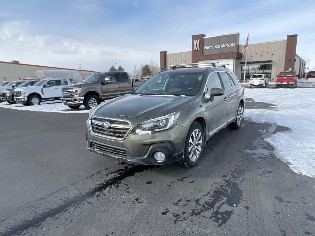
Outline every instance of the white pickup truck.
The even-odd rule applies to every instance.
[[[40,104],[42,100],[55,99],[60,99],[62,95],[62,88],[65,86],[70,85],[72,84],[70,80],[69,79],[59,78],[46,78],[48,79],[43,79],[39,81],[32,86],[28,87],[18,88],[14,90],[14,99],[17,103],[21,103],[25,105],[38,105]]]

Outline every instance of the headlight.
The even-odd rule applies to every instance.
[[[81,88],[76,88],[78,89],[74,89],[74,93],[75,95],[79,95],[81,92]]]
[[[141,123],[138,128],[141,131],[145,131],[143,132],[150,131],[160,131],[168,129],[174,125],[178,119],[180,115],[180,112],[176,112],[178,113],[173,113],[165,116],[149,120]]]

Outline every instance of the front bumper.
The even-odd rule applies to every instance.
[[[298,82],[295,81],[291,81],[293,82],[275,82],[276,85],[294,85]]]
[[[23,103],[23,104],[27,102],[27,97],[23,96],[19,96],[21,97],[14,97],[14,101],[18,103]]]
[[[2,102],[6,101],[6,97],[2,96],[0,96],[0,102]]]
[[[183,127],[176,124],[172,129],[157,133],[151,134],[142,134],[140,135],[135,132],[131,131],[124,140],[117,140],[103,137],[94,133],[93,132],[88,119],[87,124],[87,133],[86,137],[87,141],[87,149],[91,151],[105,156],[122,160],[128,162],[146,165],[161,165],[174,163],[182,159],[187,130]],[[162,151],[165,155],[165,160],[160,162],[154,158],[154,153]]]
[[[259,80],[255,81],[251,81],[248,83],[252,86],[262,86],[266,83],[262,80],[257,81]]]
[[[77,96],[71,97],[67,97],[63,96],[61,99],[65,106],[66,105],[83,105],[84,99],[84,97],[75,97]]]

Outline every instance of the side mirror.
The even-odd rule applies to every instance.
[[[210,91],[210,96],[220,96],[224,94],[224,90],[220,88],[212,88]]]
[[[105,85],[111,82],[109,78],[105,77],[107,78],[102,79],[101,82],[102,85]]]
[[[210,91],[210,95],[209,93],[205,93],[204,95],[204,99],[207,101],[211,100],[212,102],[213,97],[216,96],[220,96],[224,94],[224,90],[220,88],[212,88]]]

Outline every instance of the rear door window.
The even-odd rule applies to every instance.
[[[225,72],[220,72],[219,74],[222,80],[224,85],[224,89],[227,90],[228,90],[235,86],[235,84],[233,84],[229,75]]]
[[[119,75],[118,73],[118,78],[117,82],[129,82],[129,79],[126,73],[120,73]]]

